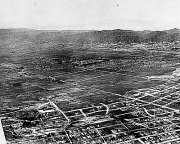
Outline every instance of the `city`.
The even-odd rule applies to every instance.
[[[68,78],[60,79],[59,75],[50,76],[46,76],[24,72],[15,72],[21,77],[15,77],[13,74],[13,79],[4,81],[6,90],[4,93],[10,93],[8,87],[11,83],[16,87],[22,87],[27,88],[27,93],[16,95],[19,102],[17,107],[15,102],[9,102],[7,97],[3,102],[8,106],[1,110],[1,120],[7,142],[8,143],[17,144],[34,143],[71,144],[83,144],[87,143],[98,144],[115,144],[119,143],[132,144],[140,144],[169,143],[178,144],[180,140],[180,113],[179,109],[180,105],[180,85],[178,82],[177,68],[172,74],[162,75],[170,78],[165,82],[160,74],[159,79],[162,79],[161,84],[146,88],[142,88],[128,91],[123,94],[120,94],[99,89],[91,84],[95,81],[98,84],[97,78],[102,82],[111,76],[111,81],[105,81],[112,84],[116,82],[118,84],[117,78],[122,80],[127,79],[127,75],[114,72],[103,71],[101,74],[98,70],[85,70],[75,73],[73,78],[69,73]],[[140,77],[136,76],[137,79],[143,81],[148,81],[155,80],[153,76],[149,77],[145,76]],[[1,64],[2,68],[11,66],[11,69],[18,69],[16,66]],[[28,82],[22,82],[22,79],[28,78]],[[78,76],[81,72],[82,79],[79,80]],[[37,86],[38,77],[41,82]],[[21,98],[24,101],[20,107]],[[89,75],[82,75],[85,71]],[[11,109],[9,104],[14,105]],[[48,91],[43,90],[47,87]],[[28,99],[30,95],[32,100]],[[105,75],[106,79],[102,79]],[[133,79],[131,75],[128,76]]]

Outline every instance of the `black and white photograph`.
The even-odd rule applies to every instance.
[[[0,144],[180,144],[180,0],[0,0]]]

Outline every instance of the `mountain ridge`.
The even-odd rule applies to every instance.
[[[162,31],[152,31],[146,30],[142,31],[124,30],[120,29],[110,30],[99,30],[101,31],[94,30],[90,31],[88,30],[84,30],[76,31],[78,30],[56,31],[43,30],[25,29],[0,29],[0,53],[2,53],[10,51],[15,51],[18,49],[21,53],[23,50],[32,51],[36,51],[50,49],[59,49],[69,47],[69,46],[73,48],[79,47],[83,47],[85,45],[90,44],[90,45],[94,44],[117,43],[121,42],[122,43],[143,43],[156,42],[154,43],[163,42],[172,42],[179,41],[180,39],[180,29],[175,28],[173,29]]]

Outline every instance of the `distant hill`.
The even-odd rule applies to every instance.
[[[160,31],[150,31],[146,30],[144,31],[140,31],[122,30],[115,30],[97,31],[91,33],[93,33],[93,37],[95,37],[97,43],[98,42],[102,43],[107,42],[111,42],[115,43],[119,42],[128,43],[133,43],[150,42],[161,42],[165,41],[167,42],[171,42],[175,41],[180,40],[180,30],[178,29],[170,29],[172,30]]]
[[[141,31],[123,30],[119,29],[111,30],[94,31],[82,30],[81,31],[75,30],[60,31],[52,30],[44,30],[22,29],[0,29],[0,53],[13,52],[11,53],[16,52],[22,53],[27,51],[34,52],[49,49],[58,49],[65,48],[71,44],[71,48],[82,46],[85,44],[108,43],[120,43],[118,42],[126,43],[130,43],[153,42],[164,42],[162,41],[171,42],[179,40],[180,40],[180,30],[176,28],[172,29],[163,31],[147,31],[149,30]]]
[[[175,29],[165,30],[166,33],[172,34],[176,33],[180,33],[180,29],[174,28]]]

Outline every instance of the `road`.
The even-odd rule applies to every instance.
[[[6,141],[3,129],[1,121],[1,118],[0,120],[0,143],[2,144],[6,144]]]

